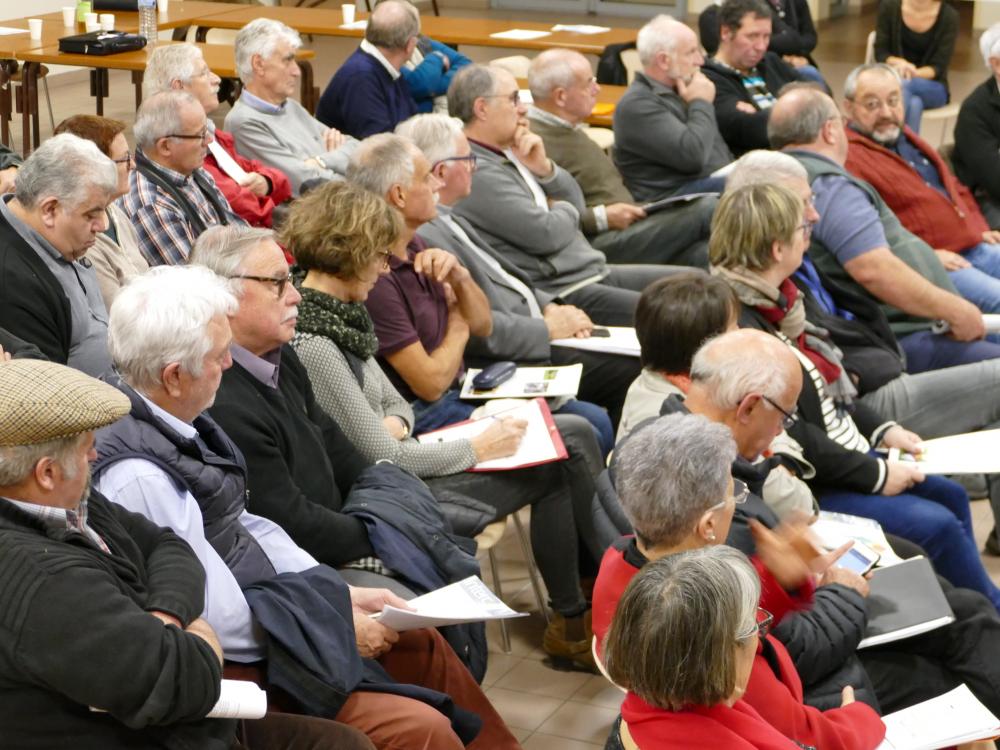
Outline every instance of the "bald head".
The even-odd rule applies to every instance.
[[[584,121],[592,112],[599,90],[591,65],[585,57],[576,51],[563,49],[550,49],[535,57],[529,69],[528,82],[535,107],[548,111],[575,125]]]
[[[768,123],[768,138],[773,149],[800,148],[818,152],[841,164],[845,161],[847,144],[839,109],[832,99],[825,93],[811,86],[805,85],[788,88],[780,97],[772,108]]]
[[[420,32],[420,23],[419,14],[414,6],[404,0],[384,0],[378,3],[372,12],[365,30],[365,39],[371,44],[382,49],[405,52],[408,57],[412,52],[416,39]]]

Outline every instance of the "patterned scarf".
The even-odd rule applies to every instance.
[[[722,277],[733,289],[742,303],[755,309],[785,336],[795,342],[800,352],[809,358],[822,376],[829,396],[838,404],[850,404],[857,395],[856,389],[842,366],[842,353],[830,338],[828,330],[810,323],[806,318],[803,297],[790,278],[783,281],[779,287],[774,287],[753,272],[741,267],[729,269],[713,265],[710,273]]]
[[[346,303],[328,294],[309,288],[301,288],[302,299],[298,311],[297,332],[325,336],[343,349],[363,360],[373,357],[378,348],[378,341],[374,331],[373,321],[364,305],[360,303]]]

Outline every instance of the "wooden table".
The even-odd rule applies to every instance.
[[[608,44],[635,42],[637,29],[613,28],[606,33],[587,35],[561,31],[533,40],[498,39],[490,35],[511,29],[550,30],[551,24],[483,18],[461,18],[434,16],[422,16],[421,21],[422,33],[445,44],[540,50],[556,47],[572,49],[585,54],[600,55]],[[359,29],[340,28],[343,21],[340,9],[292,7],[240,6],[226,13],[206,15],[193,22],[198,28],[199,40],[203,41],[208,30],[213,28],[226,29],[238,29],[256,18],[268,18],[281,21],[302,34],[362,38],[365,31]],[[368,14],[358,13],[359,20]]]
[[[89,68],[99,72],[110,70],[125,70],[131,72],[136,91],[136,106],[140,105],[142,79],[149,57],[156,46],[148,46],[140,50],[103,56],[62,53],[56,45],[22,52],[18,56],[23,63],[22,74],[21,102],[23,129],[23,147],[25,156],[40,143],[38,113],[38,72],[41,65],[64,65]],[[236,77],[233,49],[230,45],[198,43],[209,69],[221,77]],[[316,56],[314,51],[300,48],[295,55],[301,71],[301,94],[304,106],[312,105],[317,95],[314,85],[312,67],[308,61]],[[97,99],[97,114],[103,114],[103,99],[107,93],[103,76],[98,75],[92,93]],[[160,41],[157,46],[176,43],[171,41]]]

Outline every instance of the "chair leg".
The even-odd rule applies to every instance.
[[[494,587],[498,598],[503,599],[502,589],[502,585],[498,569],[494,548],[491,547],[487,552]],[[502,647],[504,654],[511,654],[511,648],[506,619],[500,619],[499,624],[501,631]]]
[[[528,535],[517,512],[510,515],[513,520],[528,568],[529,577],[539,609],[547,625],[550,621],[548,611],[543,593],[536,561],[532,553]]]
[[[47,81],[47,77],[42,79],[45,95],[47,103],[50,120],[50,125],[53,132],[55,131],[55,126],[53,110]]]

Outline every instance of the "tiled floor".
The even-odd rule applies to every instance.
[[[580,750],[602,748],[622,695],[601,677],[556,671],[545,665],[540,647],[544,624],[527,579],[523,559],[512,530],[497,547],[506,598],[510,605],[530,616],[510,622],[512,654],[501,653],[499,629],[491,623],[488,630],[492,653],[484,688],[526,750]],[[863,58],[865,36],[874,23],[873,10],[861,16],[848,17],[819,25],[821,42],[816,55],[835,92],[840,92],[844,75]],[[959,4],[964,29],[957,48],[951,78],[953,96],[960,99],[985,77],[969,30],[971,26],[971,3]],[[75,113],[94,111],[84,77],[58,78],[52,88],[55,122]],[[317,83],[323,84],[354,46],[342,40],[316,38],[306,42],[318,52],[314,65]],[[106,115],[131,122],[134,116],[132,87],[126,74],[111,74],[111,95],[106,104]],[[977,536],[981,545],[993,522],[988,502],[973,503]],[[593,17],[549,14],[532,15],[541,20],[571,22],[577,20],[593,22]],[[473,48],[462,50],[479,62],[497,54],[496,50]],[[623,26],[641,26],[641,20],[601,17],[600,22]],[[986,566],[994,580],[1000,581],[1000,558],[986,558]],[[219,43],[231,42],[232,33],[214,32],[208,41]],[[42,137],[51,134],[43,101]],[[444,9],[446,15],[477,15],[471,12]],[[14,144],[20,143],[19,121],[14,123]],[[220,124],[228,108],[222,106],[215,118]],[[503,15],[515,17],[530,15],[511,12]],[[488,582],[488,567],[483,560],[484,574]]]

